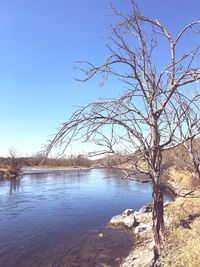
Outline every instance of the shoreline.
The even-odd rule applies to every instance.
[[[25,175],[43,174],[47,173],[67,171],[82,171],[86,170],[85,171],[93,169],[93,167],[65,167],[61,166],[57,167],[45,166],[41,166],[39,167],[34,167],[22,168],[22,176]]]
[[[26,170],[30,171],[29,170],[31,171],[32,169],[33,171],[36,170],[53,170],[51,171],[56,170],[80,170],[84,169],[83,170],[91,169],[94,167],[88,167],[78,166],[72,167],[74,166],[65,167],[67,166],[51,166],[45,165],[47,166],[38,166],[28,167],[24,167],[21,169],[22,171]]]
[[[150,204],[145,204],[139,211],[135,211],[134,214],[136,222],[136,225],[130,230],[132,230],[132,234],[134,238],[134,242],[133,246],[128,255],[128,256],[123,259],[120,264],[119,267],[140,267],[138,266],[144,267],[161,266],[159,265],[155,265],[153,264],[158,264],[160,259],[158,259],[155,263],[154,257],[154,244],[152,228],[152,211],[147,209],[148,205]],[[168,225],[170,221],[170,219],[165,215],[165,224]],[[170,201],[169,203],[165,203],[164,207],[164,211],[171,203]]]
[[[134,243],[132,248],[127,257],[122,260],[119,266],[122,267],[140,267],[138,266],[145,267],[160,266],[159,264],[160,258],[155,262],[159,265],[153,265],[155,264],[153,249],[154,249],[154,245],[152,229],[152,212],[148,211],[145,211],[145,207],[150,204],[146,204],[138,211],[134,211],[135,218],[139,226],[132,227],[132,234],[134,238]],[[181,187],[179,184],[175,183],[173,179],[171,181],[170,179],[164,183],[174,191],[177,195],[181,191]],[[169,225],[171,219],[167,216],[166,211],[167,207],[174,203],[178,197],[176,195],[173,200],[169,202],[164,203],[164,210],[165,226]]]
[[[132,228],[133,235],[135,239],[133,246],[128,256],[123,259],[120,264],[120,267],[138,267],[167,266],[166,263],[168,253],[164,249],[160,258],[155,262],[154,257],[153,251],[154,245],[152,229],[152,212],[146,213],[141,214],[141,209],[138,213],[138,211],[134,212],[135,217],[138,222],[140,227],[139,231],[137,230],[137,226]],[[164,217],[166,229],[169,235],[171,229],[175,222],[173,217],[175,212],[179,212],[182,204],[178,203],[183,199],[180,195],[186,195],[190,192],[196,192],[198,195],[200,191],[199,185],[195,185],[195,178],[194,173],[184,168],[178,168],[174,165],[164,171],[163,175],[162,180],[163,184],[169,189],[169,192],[172,191],[174,196],[170,202],[164,204]],[[187,207],[188,214],[184,217],[188,224],[192,223],[196,218],[200,217],[199,208],[195,211],[191,210],[193,206],[190,206],[189,211]],[[185,203],[191,202],[190,198],[184,198]],[[140,218],[137,219],[138,214],[141,215],[141,221]],[[180,244],[182,248],[185,249],[184,244]],[[170,245],[167,242],[165,245],[166,246]],[[189,221],[192,216],[193,220]],[[174,250],[176,247],[173,247]]]

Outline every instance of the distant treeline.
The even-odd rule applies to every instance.
[[[92,161],[86,157],[82,155],[77,155],[79,156],[70,156],[67,158],[47,158],[43,159],[43,158],[38,156],[34,157],[17,157],[14,159],[11,157],[0,157],[0,166],[4,166],[9,165],[7,166],[13,165],[13,160],[15,163],[15,165],[23,167],[24,166],[53,166],[57,167],[61,166],[66,167],[91,167],[92,165]]]
[[[33,167],[37,166],[68,167],[115,167],[130,168],[134,168],[134,158],[137,163],[138,158],[142,158],[140,153],[136,151],[134,154],[117,153],[112,155],[106,155],[102,158],[94,160],[92,160],[83,155],[79,155],[77,156],[71,155],[67,157],[55,158],[44,158],[38,155],[31,157],[18,157],[13,155],[13,154],[9,157],[0,157],[0,169],[6,166],[12,167],[12,169],[19,169],[23,167],[33,166]],[[192,162],[187,147],[183,144],[174,148],[164,151],[162,155],[163,158],[162,169],[165,169],[172,165],[175,165],[181,168],[183,167],[192,170]],[[200,160],[200,139],[194,140],[195,154],[199,157],[195,157]],[[136,155],[139,153],[139,156]]]

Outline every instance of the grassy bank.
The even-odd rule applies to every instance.
[[[164,246],[164,266],[169,267],[195,267],[200,266],[200,257],[199,253],[200,249],[200,192],[199,185],[200,181],[196,178],[193,172],[188,170],[187,167],[179,167],[173,165],[165,171],[168,179],[168,183],[170,183],[178,194],[182,195],[182,197],[178,196],[172,204],[167,207],[166,212],[166,217],[169,218],[169,223],[166,228],[166,238]],[[183,196],[189,192],[191,193],[185,196]]]
[[[163,253],[161,260],[164,267],[195,267],[200,266],[200,192],[200,182],[194,171],[189,155],[183,146],[180,146],[175,149],[163,153],[163,158],[161,174],[161,180],[162,184],[168,187],[178,195],[172,204],[171,204],[165,208],[165,213],[166,229]],[[132,166],[129,164],[121,164],[120,166],[128,170]],[[141,257],[144,257],[143,252]]]
[[[190,195],[185,198],[177,198],[173,204],[168,207],[167,212],[167,216],[169,216],[171,220],[169,225],[166,230],[166,234],[165,249],[164,253],[165,255],[165,267],[180,267],[184,266],[191,267],[195,267],[200,266],[200,254],[199,256],[200,248],[200,191],[196,190],[192,198]]]

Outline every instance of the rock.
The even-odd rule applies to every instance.
[[[103,233],[100,233],[97,235],[99,238],[103,238],[104,236],[104,234]]]
[[[134,215],[134,211],[132,209],[129,209],[125,210],[122,214],[114,216],[115,217],[112,217],[109,223],[111,226],[116,227],[120,227],[131,228],[136,225],[136,220]]]
[[[112,217],[110,221],[110,224],[115,227],[119,226],[123,226],[124,222],[123,224],[124,220],[125,217],[122,215],[117,215],[113,217]]]
[[[149,203],[149,204],[144,205],[139,211],[139,212],[144,213],[148,212],[152,212],[152,204]]]
[[[142,212],[134,212],[134,214],[135,218],[138,223],[146,224],[150,222],[152,222],[152,214],[149,212],[144,213]]]
[[[134,213],[133,209],[127,209],[121,214],[124,216],[129,216],[129,215]]]
[[[131,214],[126,217],[125,218],[123,222],[126,227],[131,228],[134,226],[135,226],[136,222],[136,220],[134,214]]]

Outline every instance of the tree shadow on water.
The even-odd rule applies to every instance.
[[[12,194],[19,191],[20,187],[20,182],[21,184],[20,178],[16,178],[18,179],[11,179],[10,182],[10,186],[9,193]]]

